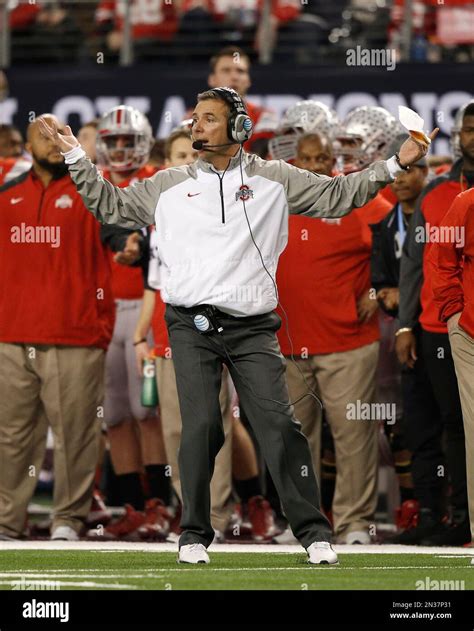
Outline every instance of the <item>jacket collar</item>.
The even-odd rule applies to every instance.
[[[230,171],[240,166],[240,156],[242,156],[242,165],[245,166],[248,161],[248,154],[241,148],[236,154],[235,156],[231,157],[229,165],[226,171]],[[212,164],[199,158],[196,163],[197,168],[207,173],[216,173],[217,171]]]

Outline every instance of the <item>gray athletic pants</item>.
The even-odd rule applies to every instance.
[[[305,549],[315,541],[331,541],[331,526],[320,510],[320,498],[308,443],[293,415],[293,406],[286,405],[289,401],[285,375],[285,360],[281,354],[275,333],[281,325],[280,317],[273,312],[257,316],[238,318],[217,311],[216,316],[223,327],[223,332],[204,335],[198,332],[193,323],[193,316],[201,310],[196,307],[189,309],[167,305],[165,315],[173,355],[182,422],[182,434],[179,455],[179,463],[183,498],[182,533],[179,542],[180,546],[193,543],[211,544],[214,534],[210,520],[210,482],[214,468],[214,460],[224,441],[219,396],[223,362],[228,367],[242,406],[245,410],[258,441],[293,532]],[[262,398],[278,400],[282,405]],[[232,361],[227,356],[224,344]]]

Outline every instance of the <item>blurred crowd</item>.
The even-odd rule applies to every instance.
[[[60,154],[41,133],[36,119],[25,132],[7,124],[0,127],[0,204],[4,210],[0,224],[2,297],[0,304],[0,538],[51,536],[55,539],[132,540],[169,540],[178,537],[181,496],[178,461],[181,422],[173,365],[160,294],[160,263],[152,226],[142,230],[100,226],[83,205]],[[385,540],[404,544],[463,545],[471,543],[467,488],[466,460],[474,457],[465,442],[463,414],[446,321],[456,311],[447,311],[436,267],[429,264],[433,243],[418,238],[418,228],[439,227],[456,196],[474,185],[474,101],[458,110],[451,135],[452,155],[430,155],[402,173],[366,205],[339,219],[313,219],[300,215],[290,215],[288,241],[276,276],[283,324],[278,336],[282,353],[287,359],[287,382],[295,413],[310,444],[314,468],[321,482],[322,503],[338,543],[363,544]],[[242,95],[256,131],[244,149],[329,177],[348,175],[395,154],[408,133],[385,108],[358,106],[342,120],[326,104],[309,100],[292,105],[281,118],[247,100],[251,60],[242,50],[228,46],[212,57],[207,80],[209,88],[227,84]],[[226,441],[218,457],[212,481],[212,521],[217,540],[294,542],[250,425],[224,366],[220,401]],[[192,145],[190,119],[185,119],[167,138],[155,139],[147,117],[130,106],[118,106],[75,131],[88,156],[115,186],[124,187],[166,168],[190,164],[199,157]],[[51,454],[44,465],[48,428],[54,439],[54,500],[52,523],[29,523],[27,509],[38,486],[38,471],[51,468]],[[14,244],[10,235],[20,221],[34,231],[51,223],[61,228],[61,244],[26,238]],[[380,507],[378,477],[381,465],[393,469],[394,505]],[[377,517],[382,507],[393,532],[379,531]],[[310,387],[317,396],[302,398]],[[108,506],[119,507],[115,519]]]
[[[473,35],[474,3],[468,0],[414,0],[411,4],[411,15],[406,13],[404,0],[334,0],[330,3],[319,0],[304,2],[295,0],[129,0],[130,29],[135,59],[202,60],[218,47],[232,44],[243,47],[249,55],[256,56],[268,47],[273,50],[273,62],[303,64],[343,62],[349,49],[360,47],[370,49],[395,49],[397,58],[421,63],[447,61],[468,62],[473,60]],[[126,3],[120,0],[87,0],[83,2],[48,0],[9,0],[12,63],[34,63],[97,60],[97,53],[103,53],[105,62],[117,60],[126,35],[124,30]],[[406,54],[402,50],[407,34],[411,34],[411,43]]]

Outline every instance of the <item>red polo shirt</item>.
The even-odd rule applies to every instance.
[[[289,219],[289,244],[280,259],[277,278],[280,301],[288,316],[289,328],[295,356],[319,354],[348,351],[376,341],[379,337],[378,321],[375,316],[367,323],[361,325],[358,321],[356,304],[359,297],[371,287],[370,263],[372,236],[369,224],[378,222],[390,211],[391,205],[379,195],[364,206],[339,219],[314,219],[292,214]],[[284,321],[279,333],[279,341],[283,355],[290,355],[291,351],[283,314],[279,312]]]

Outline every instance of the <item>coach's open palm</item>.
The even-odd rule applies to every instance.
[[[66,126],[60,131],[54,121],[47,123],[43,117],[39,117],[38,119],[41,131],[47,138],[51,139],[61,152],[64,153],[69,151],[80,144],[76,137],[74,136],[70,127]]]

